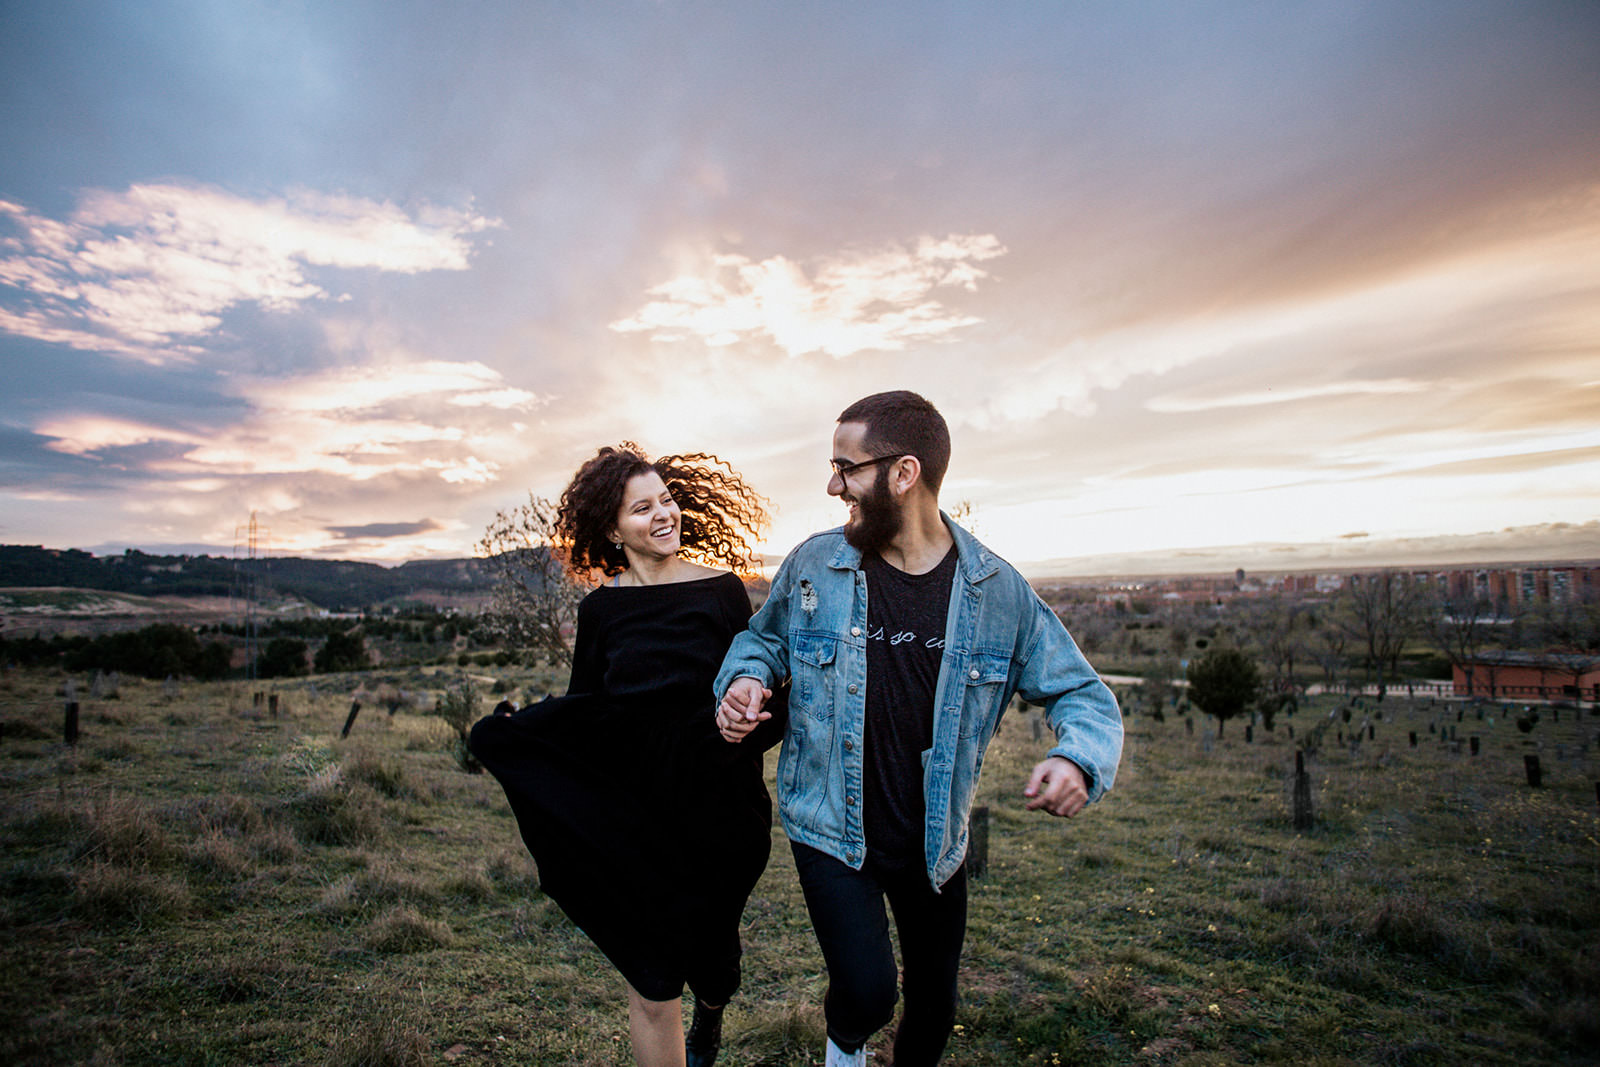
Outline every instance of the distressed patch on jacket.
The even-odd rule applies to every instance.
[[[807,615],[814,614],[818,605],[818,593],[808,578],[802,578],[799,583],[801,608]]]

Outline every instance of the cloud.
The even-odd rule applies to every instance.
[[[419,521],[399,523],[374,523],[352,526],[327,526],[326,530],[340,540],[403,538],[436,531],[444,528],[440,523],[432,519],[424,519]]]
[[[1282,407],[1286,401],[1405,398],[1411,411],[1427,407],[1431,394],[1454,394],[1466,378],[1491,384],[1542,373],[1558,380],[1592,376],[1592,346],[1581,332],[1586,319],[1572,311],[1600,294],[1600,201],[1583,200],[1581,212],[1553,231],[1535,226],[1522,235],[1501,234],[1484,244],[1346,279],[1344,284],[1287,296],[1242,295],[1200,313],[1155,308],[1132,324],[1080,333],[1007,373],[975,381],[946,416],[985,430],[1065,412],[1088,419],[1113,392],[1151,392],[1161,380],[1185,371],[1207,375],[1203,384],[1143,400],[1145,409],[1165,416],[1223,409]],[[1247,374],[1248,382],[1229,383],[1224,375]],[[1561,389],[1544,389],[1542,398],[1561,397]]]
[[[220,427],[160,425],[150,421],[88,413],[54,415],[33,427],[52,451],[187,481],[235,476],[318,475],[360,483],[392,475],[429,475],[452,485],[492,483],[501,469],[500,457],[520,453],[519,424],[504,422],[502,411],[542,404],[539,396],[507,385],[499,373],[479,363],[434,361],[327,370],[286,380],[235,379],[232,387],[249,408],[247,416]]]
[[[900,351],[910,342],[937,340],[981,320],[951,310],[930,295],[939,288],[973,290],[989,274],[977,264],[1005,255],[1006,249],[994,235],[951,235],[942,239],[922,237],[912,249],[896,246],[874,252],[837,254],[819,262],[809,277],[802,266],[781,255],[757,262],[734,253],[715,257],[701,275],[685,274],[648,290],[653,299],[629,317],[611,323],[611,329],[623,333],[645,333],[658,342],[697,338],[710,346],[727,346],[755,337],[765,337],[792,357],[819,351],[839,359],[865,351]]]
[[[536,394],[507,386],[499,372],[481,363],[428,360],[422,362],[335,368],[287,380],[257,381],[246,387],[254,402],[281,412],[319,413],[375,411],[404,402],[441,400],[450,406],[504,410],[530,407],[542,402]]]
[[[53,343],[158,362],[196,355],[194,340],[217,329],[225,311],[247,303],[278,312],[330,294],[308,275],[308,268],[327,267],[409,273],[467,268],[475,236],[499,223],[471,212],[427,206],[412,215],[393,204],[308,191],[253,200],[207,186],[135,185],[120,194],[96,189],[84,195],[70,218],[63,222],[37,216],[15,203],[0,200],[0,217],[9,220],[12,235],[0,237],[0,289],[11,297],[0,311],[0,330]]]
[[[1197,412],[1221,408],[1253,407],[1337,396],[1421,393],[1437,387],[1435,383],[1399,379],[1393,380],[1354,381],[1265,389],[1258,391],[1216,396],[1185,396],[1170,395],[1154,397],[1145,404],[1150,410],[1161,413]]]
[[[1488,455],[1404,469],[1388,473],[1385,477],[1439,476],[1449,477],[1480,477],[1488,475],[1548,470],[1553,468],[1584,464],[1600,463],[1600,445]]]
[[[168,443],[197,446],[204,443],[204,437],[168,427],[110,416],[80,414],[49,418],[35,427],[36,433],[49,439],[44,447],[68,455],[96,457],[113,450],[157,443]]]

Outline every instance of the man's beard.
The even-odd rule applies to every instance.
[[[864,553],[879,552],[893,541],[903,526],[903,516],[888,489],[887,473],[881,467],[868,493],[857,496],[855,517],[845,525],[843,532],[847,541]]]

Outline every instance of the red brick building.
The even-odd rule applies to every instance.
[[[1493,699],[1541,699],[1587,701],[1600,701],[1600,656],[1555,652],[1499,652],[1483,654],[1473,660],[1470,687],[1466,671],[1461,664],[1452,667],[1454,693],[1458,696],[1475,696]]]

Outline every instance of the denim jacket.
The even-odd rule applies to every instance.
[[[959,553],[935,694],[932,748],[924,752],[925,860],[930,883],[937,889],[956,872],[967,851],[969,813],[986,749],[1014,693],[1043,706],[1058,741],[1048,754],[1070,759],[1084,770],[1091,802],[1112,787],[1124,730],[1115,698],[1083,656],[1061,622],[1016,570],[943,515]],[[776,771],[781,819],[790,839],[817,848],[859,870],[866,853],[861,806],[866,673],[867,586],[859,551],[836,529],[811,536],[788,555],[777,573],[767,600],[729,649],[714,687],[718,698],[737,677],[750,676],[773,688],[789,680],[789,719]]]

